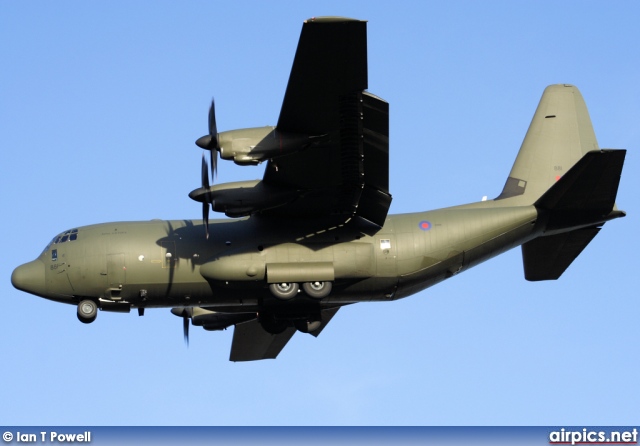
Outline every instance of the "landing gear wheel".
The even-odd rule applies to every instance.
[[[309,333],[314,331],[321,327],[321,321],[312,321],[296,320],[295,322],[294,320],[294,325],[297,330],[303,333]]]
[[[313,281],[315,282],[309,282],[303,283],[302,287],[305,293],[309,296],[313,298],[320,299],[325,297],[329,295],[332,289],[332,282]]]
[[[78,305],[77,310],[77,316],[80,322],[87,324],[92,323],[96,319],[97,315],[98,306],[94,301],[87,299],[81,301]]]
[[[284,282],[280,283],[269,284],[269,288],[272,294],[277,298],[283,300],[287,300],[291,299],[297,295],[300,286],[296,283],[288,282]]]

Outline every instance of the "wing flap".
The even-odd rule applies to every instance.
[[[268,163],[263,181],[267,185],[282,189],[295,191],[299,197],[279,207],[267,210],[263,215],[285,218],[313,218],[334,217],[333,225],[341,224],[350,219],[366,233],[374,233],[383,226],[391,203],[388,169],[389,155],[389,107],[387,102],[367,92],[357,92],[341,99],[339,106],[340,118],[338,130],[332,134],[329,143],[280,157]]]

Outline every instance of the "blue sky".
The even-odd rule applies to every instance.
[[[2,146],[3,260],[0,267],[0,356],[4,361],[0,394],[0,425],[638,425],[640,408],[637,270],[638,166],[636,153],[640,144],[640,27],[640,5],[635,2],[369,2],[365,1],[267,2],[78,2],[0,2],[0,131]],[[208,103],[215,94],[219,130],[266,125],[276,123],[303,19],[326,14],[368,19],[369,90],[390,103],[390,182],[393,213],[434,209],[499,195],[544,88],[553,82],[578,85],[587,103],[600,146],[629,149],[617,201],[628,217],[608,224],[558,282],[525,282],[519,248],[435,287],[397,302],[361,304],[342,309],[318,339],[297,334],[277,360],[235,364],[228,361],[232,330],[211,333],[192,327],[190,348],[183,346],[181,322],[166,309],[148,311],[146,315],[100,313],[97,322],[86,326],[77,322],[74,307],[51,302],[14,290],[9,281],[13,268],[36,257],[57,232],[92,223],[127,220],[200,218],[200,206],[186,195],[199,185],[201,151],[193,142],[206,132]],[[240,167],[224,162],[219,167],[219,182],[260,178],[263,168]]]

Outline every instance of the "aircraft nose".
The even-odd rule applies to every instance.
[[[39,296],[44,296],[46,293],[45,266],[43,262],[39,260],[34,260],[34,261],[24,264],[16,268],[13,272],[11,278],[12,285],[17,289]]]

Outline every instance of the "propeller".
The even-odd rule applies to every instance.
[[[211,169],[211,174],[213,179],[217,174],[217,153],[220,149],[215,114],[215,101],[212,99],[208,117],[208,126],[209,134],[197,139],[196,144],[203,149],[210,151]]]
[[[183,318],[183,333],[185,344],[189,347],[189,321],[192,315],[192,311],[191,307],[177,307],[171,309],[172,314]]]
[[[210,152],[211,170],[211,177],[213,182],[217,174],[218,151],[220,150],[215,113],[215,101],[212,99],[208,117],[208,126],[209,134],[202,137],[196,141],[196,145]],[[205,228],[206,239],[209,239],[209,204],[213,203],[209,190],[210,184],[207,163],[203,153],[201,172],[201,183],[203,188],[207,191],[203,201],[203,221]]]

